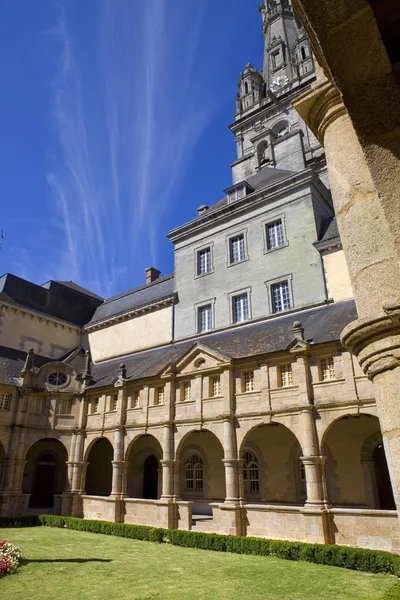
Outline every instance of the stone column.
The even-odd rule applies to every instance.
[[[115,431],[114,446],[114,459],[112,462],[112,485],[111,496],[116,497],[120,497],[122,493],[122,472],[124,453],[124,431],[122,427],[118,427]]]
[[[237,465],[237,459],[235,453],[236,444],[235,443],[232,419],[229,415],[224,418],[224,457],[223,461],[225,470],[226,494],[225,503],[237,503],[239,498],[239,487]]]
[[[172,427],[168,421],[164,425],[163,455],[163,460],[160,461],[162,466],[162,494],[161,498],[165,500],[172,499],[174,495],[174,459],[173,461],[174,443],[173,432]]]
[[[74,466],[72,478],[72,487],[71,489],[72,493],[78,493],[81,491],[82,475],[83,453],[83,445],[85,434],[84,430],[78,430],[76,442],[75,447],[74,462]]]
[[[400,260],[400,212],[398,198],[400,183],[400,141],[399,128],[394,127],[400,116],[400,89],[396,84],[379,34],[371,33],[370,43],[377,44],[374,61],[365,62],[362,53],[352,65],[343,49],[334,56],[334,39],[325,32],[322,45],[318,32],[311,30],[323,61],[325,73],[330,73],[330,63],[335,64],[335,84],[339,86],[340,92],[319,68],[316,84],[293,103],[295,107],[325,148],[336,216],[360,317],[345,328],[342,334],[342,344],[358,358],[361,367],[374,384],[381,429],[396,505],[400,511]],[[335,29],[334,36],[339,35],[343,45],[349,44],[345,34],[347,27],[361,36],[359,42],[365,39],[366,31],[377,26],[374,17],[368,13],[371,7],[350,16],[351,12],[339,10],[332,5],[330,14],[334,18],[315,20],[321,32],[342,15],[350,17]],[[310,0],[296,0],[296,4],[308,6],[311,14],[324,9],[330,10],[326,2],[310,4]],[[361,46],[350,41],[348,52],[359,51]],[[363,21],[363,31],[357,31],[357,18]],[[346,55],[346,65],[336,63]],[[367,75],[370,69],[374,72],[371,77]],[[368,45],[368,57],[372,50]],[[324,57],[324,48],[329,55]]]

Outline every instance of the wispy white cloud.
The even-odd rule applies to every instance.
[[[58,53],[57,73],[53,88],[53,120],[63,158],[54,162],[48,176],[48,181],[59,217],[59,239],[57,257],[59,278],[71,278],[105,295],[119,291],[127,271],[134,273],[137,263],[158,263],[158,236],[166,234],[162,226],[164,212],[173,205],[175,193],[192,152],[211,115],[211,107],[206,105],[200,82],[196,77],[196,66],[199,60],[199,43],[204,7],[202,0],[190,7],[190,28],[181,15],[189,15],[187,3],[182,0],[173,3],[157,0],[135,3],[130,0],[102,0],[96,3],[98,18],[91,32],[92,49],[89,57],[83,56],[79,38],[75,38],[64,12],[53,31]],[[177,55],[177,48],[185,48],[184,56]]]

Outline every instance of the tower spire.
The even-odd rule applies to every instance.
[[[295,16],[289,0],[264,0],[260,7],[262,18],[262,31],[265,41],[263,68],[263,78],[268,89],[280,88],[294,82],[299,76],[297,65],[302,56],[301,51],[298,57],[296,48],[302,28]],[[306,55],[310,58],[309,47]]]

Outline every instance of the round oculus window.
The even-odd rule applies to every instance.
[[[58,387],[65,385],[67,382],[67,375],[63,373],[57,372],[52,372],[48,377],[48,383],[51,385]]]

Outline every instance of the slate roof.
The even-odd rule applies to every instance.
[[[0,299],[13,305],[30,309],[62,320],[77,326],[82,326],[91,318],[96,307],[104,300],[72,282],[59,282],[51,280],[41,286],[11,274],[5,274],[0,279]]]
[[[173,274],[169,274],[156,280],[151,283],[143,285],[108,299],[98,307],[88,325],[94,324],[145,306],[174,296],[174,281]]]
[[[246,179],[246,182],[256,191],[263,189],[276,184],[280,181],[288,177],[296,175],[294,171],[279,169],[268,167],[264,167],[254,175]],[[199,220],[205,216],[211,214],[220,208],[227,205],[228,201],[227,195],[225,196],[195,218],[192,222]]]
[[[19,377],[21,371],[24,365],[27,354],[25,351],[9,348],[4,346],[0,346],[0,383],[12,385],[15,385],[13,378],[15,377]],[[34,366],[35,370],[47,363],[54,361],[54,359],[36,355],[34,357]]]
[[[336,217],[332,217],[329,219],[325,219],[322,224],[318,242],[314,244],[316,248],[321,250],[340,242],[340,237],[337,225]]]
[[[73,290],[83,294],[87,296],[90,296],[104,302],[104,298],[79,285],[72,281],[63,281],[55,280],[55,283],[59,284],[65,287],[67,287]],[[49,284],[51,284],[51,281],[42,284],[41,288],[42,287],[49,288]]]
[[[127,377],[132,380],[155,376],[170,364],[176,362],[198,342],[236,359],[276,352],[285,350],[294,337],[291,328],[295,320],[300,320],[304,329],[305,340],[313,344],[320,344],[339,340],[341,332],[346,325],[357,318],[356,306],[354,300],[349,300],[270,319],[257,323],[233,328],[229,330],[181,342],[176,342],[164,347],[157,348],[132,355],[98,363],[92,365],[92,372],[94,383],[91,387],[95,388],[110,385],[115,381],[120,363],[125,363],[127,371]]]

